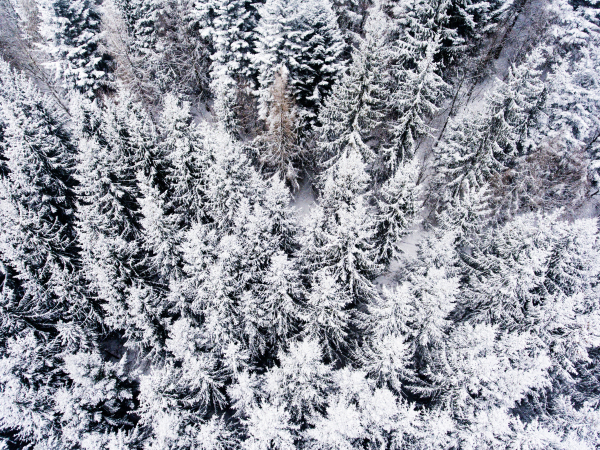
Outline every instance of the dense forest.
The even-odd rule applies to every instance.
[[[598,449],[600,439],[600,0],[0,0],[0,449],[63,450],[257,450]]]

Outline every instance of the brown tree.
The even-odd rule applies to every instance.
[[[278,172],[282,178],[291,185],[293,189],[297,189],[299,173],[298,167],[305,152],[299,144],[299,134],[300,126],[297,114],[297,108],[288,88],[288,70],[282,65],[275,74],[275,80],[270,90],[271,98],[268,115],[266,119],[266,131],[256,139],[259,151],[259,160],[262,167],[268,171]]]

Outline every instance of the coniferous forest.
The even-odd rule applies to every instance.
[[[321,450],[598,449],[600,443],[600,0],[0,0],[0,450]]]

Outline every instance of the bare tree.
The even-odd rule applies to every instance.
[[[285,66],[280,66],[275,75],[275,80],[270,90],[272,98],[266,120],[267,131],[256,139],[259,149],[259,158],[261,165],[269,170],[277,171],[294,189],[298,189],[298,165],[304,152],[299,143],[299,132],[300,126],[297,114],[297,109],[288,87],[288,72]]]

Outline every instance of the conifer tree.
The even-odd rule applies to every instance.
[[[438,148],[436,166],[440,172],[433,184],[443,193],[438,200],[442,204],[450,202],[452,198],[460,198],[473,190],[479,190],[518,156],[524,152],[524,144],[527,140],[532,121],[538,108],[538,98],[543,90],[543,83],[538,79],[539,73],[535,69],[539,63],[538,53],[534,52],[531,58],[521,65],[510,70],[506,83],[500,82],[488,97],[484,111],[470,117],[466,116],[451,124],[450,132]]]
[[[202,219],[204,214],[203,207],[205,200],[206,181],[202,174],[208,164],[206,151],[199,130],[193,127],[189,102],[179,102],[175,96],[167,95],[164,101],[164,107],[162,115],[161,131],[164,137],[161,143],[161,152],[168,163],[166,171],[166,181],[169,199],[167,207],[176,215],[178,226],[186,229],[193,223]]]
[[[221,417],[217,416],[209,420],[210,413],[225,406],[225,398],[221,390],[225,375],[215,354],[205,351],[202,333],[188,320],[183,318],[173,323],[166,344],[168,359],[163,365],[155,368],[148,374],[143,376],[140,385],[140,407],[141,423],[148,427],[150,431],[149,443],[166,448],[202,448],[211,441],[223,445],[233,436]],[[214,435],[209,437],[205,434],[212,429]],[[207,442],[202,442],[203,438],[209,438]]]
[[[81,110],[77,112],[79,132],[79,150],[76,176],[79,182],[78,236],[82,251],[83,272],[90,284],[91,291],[105,311],[105,324],[112,329],[124,330],[132,345],[148,346],[151,342],[159,351],[162,329],[159,320],[161,309],[157,293],[146,282],[148,274],[142,263],[145,257],[142,242],[142,231],[139,199],[141,195],[136,176],[139,172],[147,179],[153,172],[152,142],[155,138],[153,126],[141,107],[127,94],[120,94],[119,103],[108,103],[103,109],[80,101]]]
[[[255,415],[261,415],[270,410],[276,409],[279,416],[286,419],[283,424],[292,437],[297,435],[300,429],[313,422],[320,410],[325,406],[327,399],[327,393],[331,384],[331,368],[322,362],[322,355],[319,345],[312,341],[303,341],[290,345],[289,351],[279,353],[280,364],[269,370],[263,377],[263,384],[264,396],[262,404],[250,411],[250,425]]]
[[[414,60],[415,67],[401,67],[407,63],[402,61],[394,72],[394,79],[398,83],[397,88],[392,97],[392,108],[397,119],[392,126],[391,135],[391,146],[383,149],[384,170],[391,174],[395,172],[398,166],[413,158],[417,141],[431,133],[431,129],[426,122],[437,112],[439,103],[447,87],[439,74],[439,63],[435,62],[434,57],[440,46],[439,42],[434,41],[427,44],[422,57],[418,56]]]
[[[320,112],[319,145],[321,154],[317,156],[317,160],[329,166],[337,160],[347,146],[353,146],[359,149],[365,161],[369,163],[374,161],[376,152],[366,143],[386,115],[385,100],[389,96],[387,67],[389,56],[386,39],[387,25],[385,15],[378,9],[369,15],[366,26],[366,35],[352,55],[352,61],[347,71],[335,85],[331,95]]]
[[[255,84],[257,78],[253,63],[254,54],[256,47],[257,34],[255,30],[259,20],[258,10],[261,3],[253,0],[222,0],[215,3],[213,24],[214,32],[213,38],[214,52],[211,57],[211,87],[215,100],[215,112],[228,131],[235,134],[239,131],[240,123],[240,110],[246,106],[242,104],[238,90],[247,89]]]
[[[59,59],[58,64],[66,87],[75,88],[81,93],[89,97],[95,96],[100,92],[111,88],[112,78],[111,58],[101,50],[100,34],[101,30],[101,18],[96,6],[91,0],[78,0],[74,1],[58,0],[53,3],[54,15],[53,19],[56,23],[54,36],[52,36],[55,47],[53,51]]]
[[[288,205],[289,194],[284,185],[273,178],[267,187],[250,166],[237,145],[219,130],[206,129],[204,144],[211,162],[205,173],[207,184],[205,211],[208,220],[195,223],[186,234],[186,239],[183,245],[184,271],[187,276],[178,288],[189,303],[181,303],[182,311],[194,318],[204,334],[207,347],[214,352],[223,353],[230,343],[240,345],[254,357],[276,350],[294,331],[300,319],[299,302],[301,288],[295,263],[289,257],[296,247],[294,240],[295,227]]]
[[[285,65],[289,71],[289,85],[300,110],[300,119],[307,125],[314,125],[319,107],[330,92],[334,81],[341,69],[340,56],[343,50],[343,44],[329,0],[312,0],[308,2],[269,0],[260,10],[261,19],[256,30],[258,35],[254,63],[258,76],[259,116],[264,119],[267,115],[269,106],[272,99],[269,90],[274,81],[276,71],[281,64]]]
[[[387,264],[399,255],[400,251],[398,246],[402,237],[409,233],[409,228],[417,221],[420,205],[418,198],[419,190],[416,184],[418,167],[413,161],[398,167],[394,176],[387,181],[382,187],[377,198],[378,214],[376,219],[377,227],[377,234],[376,238],[379,257],[382,263]]]
[[[555,215],[537,215],[531,214],[513,220],[497,230],[493,230],[473,251],[472,256],[465,255],[463,259],[469,276],[468,283],[461,300],[461,313],[474,323],[482,321],[499,325],[504,329],[533,333],[543,343],[541,347],[551,357],[553,368],[562,377],[568,378],[567,373],[573,370],[575,362],[587,358],[587,348],[595,346],[598,338],[593,330],[581,326],[580,320],[596,321],[596,286],[591,280],[598,268],[595,262],[597,231],[595,223],[582,219],[571,224],[562,221]]]
[[[48,442],[61,442],[60,424],[54,406],[54,395],[67,381],[62,358],[72,352],[94,345],[93,331],[98,318],[84,296],[79,275],[79,252],[75,240],[75,195],[76,183],[73,176],[75,147],[65,121],[49,98],[42,94],[24,74],[10,69],[7,63],[0,62],[0,121],[6,126],[3,130],[3,155],[6,169],[0,180],[0,258],[1,264],[0,311],[3,319],[0,325],[0,388],[2,400],[0,423],[3,430],[11,430],[22,445],[44,445]]]
[[[326,361],[342,360],[349,349],[348,343],[352,325],[352,314],[348,309],[352,302],[352,298],[348,289],[335,280],[328,269],[321,269],[311,276],[311,290],[307,293],[306,304],[306,311],[303,317],[303,328],[302,333],[306,339],[320,343]]]
[[[214,32],[214,42],[215,52],[212,57],[213,61],[212,69],[213,79],[218,78],[219,74],[225,74],[238,81],[245,77],[253,79],[255,75],[252,66],[253,55],[255,50],[257,37],[255,30],[259,19],[258,10],[261,3],[253,0],[221,0],[215,5]]]
[[[522,2],[511,0],[496,0],[489,2],[485,2],[474,0],[453,0],[449,2],[448,13],[450,19],[449,26],[457,32],[459,36],[464,39],[469,47],[476,47],[485,38],[497,31],[499,26],[503,25],[510,18],[514,11]]]
[[[303,151],[299,143],[299,137],[300,125],[295,104],[289,93],[288,84],[288,71],[283,65],[275,75],[275,81],[271,89],[271,101],[268,115],[266,119],[267,131],[256,139],[260,154],[259,158],[262,165],[266,166],[267,170],[274,170],[295,189],[298,189],[298,168]]]
[[[369,178],[365,171],[365,165],[357,149],[351,149],[338,160],[327,175],[319,207],[312,215],[305,238],[306,266],[315,269],[330,267],[336,280],[350,288],[354,304],[369,300],[375,294],[372,281],[381,269],[375,261],[376,257],[374,248],[375,222],[368,217],[365,193]]]
[[[0,181],[2,206],[0,216],[3,230],[0,234],[2,261],[16,272],[23,298],[19,299],[22,318],[52,322],[73,308],[85,306],[77,288],[78,250],[75,241],[74,219],[76,182],[73,176],[75,147],[62,117],[48,98],[39,92],[24,74],[12,70],[3,61],[0,65],[0,94],[2,98],[1,121],[6,124],[3,133],[3,157],[5,161],[6,174]],[[85,308],[79,312],[85,315]]]
[[[362,371],[344,368],[335,372],[332,377],[334,381],[333,392],[329,395],[327,408],[324,414],[317,419],[314,427],[305,431],[305,438],[312,445],[327,449],[342,448],[353,448],[363,445],[375,448],[383,448],[400,449],[415,441],[414,428],[420,421],[417,413],[405,402],[385,388],[372,388]]]
[[[125,359],[118,363],[104,362],[98,352],[79,352],[65,356],[64,369],[68,377],[69,384],[58,389],[54,396],[55,410],[59,417],[62,445],[106,445],[110,438],[118,433],[119,429],[132,427],[136,421],[131,413],[134,408],[132,389],[133,383],[128,378],[125,372]]]
[[[452,60],[461,42],[455,31],[449,27],[450,18],[448,17],[450,4],[449,0],[404,0],[395,5],[390,5],[395,24],[397,35],[398,52],[396,56],[402,69],[407,70],[415,69],[421,59],[425,57],[432,44],[438,42],[446,47],[442,50],[442,45],[433,47],[433,55],[437,61],[442,57],[447,61]]]

